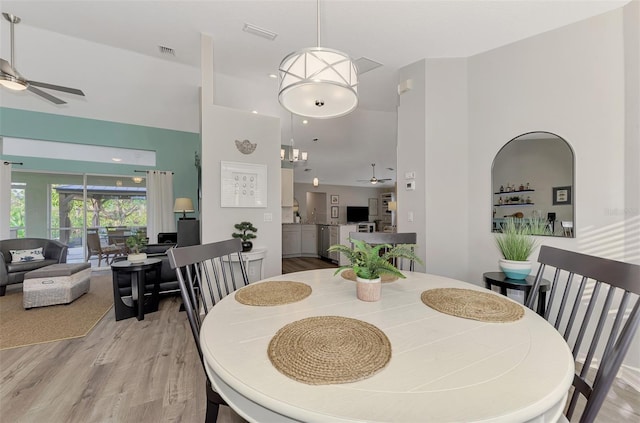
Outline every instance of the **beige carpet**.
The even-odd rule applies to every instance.
[[[19,285],[11,288],[4,297],[0,297],[0,350],[85,336],[111,308],[113,304],[112,277],[111,272],[98,272],[92,274],[89,292],[83,295],[68,305],[56,305],[25,310],[22,305],[22,292]]]

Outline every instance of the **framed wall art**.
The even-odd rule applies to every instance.
[[[337,206],[331,206],[331,218],[338,218],[339,216],[339,207]]]
[[[552,203],[554,205],[570,205],[572,202],[571,190],[571,186],[566,186],[562,187],[553,187],[552,190],[553,194]]]
[[[339,204],[339,195],[331,195],[330,197],[330,201],[332,205],[336,204],[335,205]]]
[[[267,208],[267,165],[221,161],[221,207],[242,207]]]

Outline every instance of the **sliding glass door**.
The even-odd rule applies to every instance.
[[[123,243],[126,236],[138,232],[146,232],[146,189],[144,177],[137,177],[86,175],[19,171],[13,170],[12,175],[10,233],[13,238],[35,237],[59,240],[70,247],[67,262],[81,262],[86,260],[89,255],[86,246],[86,233],[92,231],[100,233],[101,244]]]

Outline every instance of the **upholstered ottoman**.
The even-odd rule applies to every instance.
[[[51,305],[70,303],[88,291],[90,286],[90,278],[91,272],[90,263],[60,263],[51,265],[26,273],[24,277],[23,288],[23,307],[26,309]]]

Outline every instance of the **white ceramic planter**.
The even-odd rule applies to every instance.
[[[503,259],[499,259],[499,266],[503,273],[505,273],[508,278],[517,280],[521,280],[526,278],[530,274],[532,267],[532,261],[515,261]]]
[[[372,302],[379,301],[381,297],[381,278],[373,279],[363,279],[356,277],[357,298],[363,301]]]
[[[142,262],[147,259],[147,254],[145,253],[139,253],[137,254],[129,254],[127,258],[131,263],[138,263]]]

